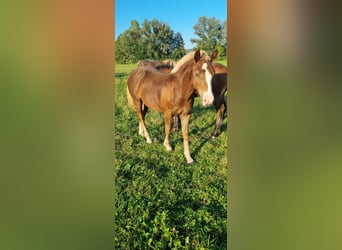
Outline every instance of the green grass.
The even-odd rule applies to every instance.
[[[174,150],[168,153],[163,146],[164,134],[163,114],[149,110],[146,116],[146,126],[151,136],[153,143],[147,144],[144,138],[138,135],[138,120],[135,112],[128,107],[126,95],[126,82],[128,74],[137,65],[116,65],[115,72],[115,186],[115,249],[227,249],[227,138],[225,118],[220,136],[213,140],[209,139],[214,127],[215,117],[214,107],[202,108],[196,99],[189,125],[190,149],[191,154],[195,161],[194,165],[188,165],[183,154],[183,145],[181,131],[172,132],[170,140]]]

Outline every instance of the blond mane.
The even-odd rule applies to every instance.
[[[194,59],[194,55],[196,51],[191,51],[179,60],[171,71],[170,73],[174,73],[178,71],[181,66],[188,61]],[[201,58],[204,58],[204,56],[206,60],[210,60],[210,56],[203,50],[200,50],[200,54]]]

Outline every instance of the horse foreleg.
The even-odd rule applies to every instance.
[[[165,112],[164,114],[164,118],[165,134],[165,139],[163,144],[165,147],[167,151],[172,151],[172,146],[171,148],[169,140],[171,128],[171,120],[172,116],[171,113]]]
[[[184,114],[180,116],[181,122],[182,132],[183,138],[184,150],[184,154],[188,164],[193,163],[194,161],[190,155],[189,146],[188,129],[190,117],[190,114],[186,114],[185,116]]]
[[[221,128],[223,119],[223,117],[226,107],[224,100],[219,100],[221,101],[217,104],[214,103],[216,111],[216,121],[214,130],[210,137],[214,138],[217,137],[220,133]]]

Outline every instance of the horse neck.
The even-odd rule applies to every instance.
[[[180,87],[179,85],[178,87],[182,89],[182,94],[187,98],[189,98],[191,96],[195,89],[193,84],[192,73],[192,66],[193,62],[191,60],[180,67],[178,71],[173,74],[176,75],[179,80]]]
[[[171,73],[175,73],[176,72],[187,62],[194,59],[195,51],[191,51],[193,52],[190,52],[181,58],[174,66],[171,72]],[[201,59],[202,58],[206,58],[206,60],[210,60],[210,58],[208,54],[203,50],[200,50]]]
[[[195,53],[191,52],[190,53],[186,55],[178,61],[174,67],[171,72],[174,73],[178,71],[184,64],[191,60],[193,60],[194,56],[194,54]]]

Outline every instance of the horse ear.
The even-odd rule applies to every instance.
[[[199,61],[201,57],[200,52],[200,51],[201,50],[197,49],[194,55],[194,58],[195,62]]]
[[[218,50],[216,48],[215,50],[212,54],[210,58],[210,60],[211,62],[215,60],[216,59],[218,54]]]

